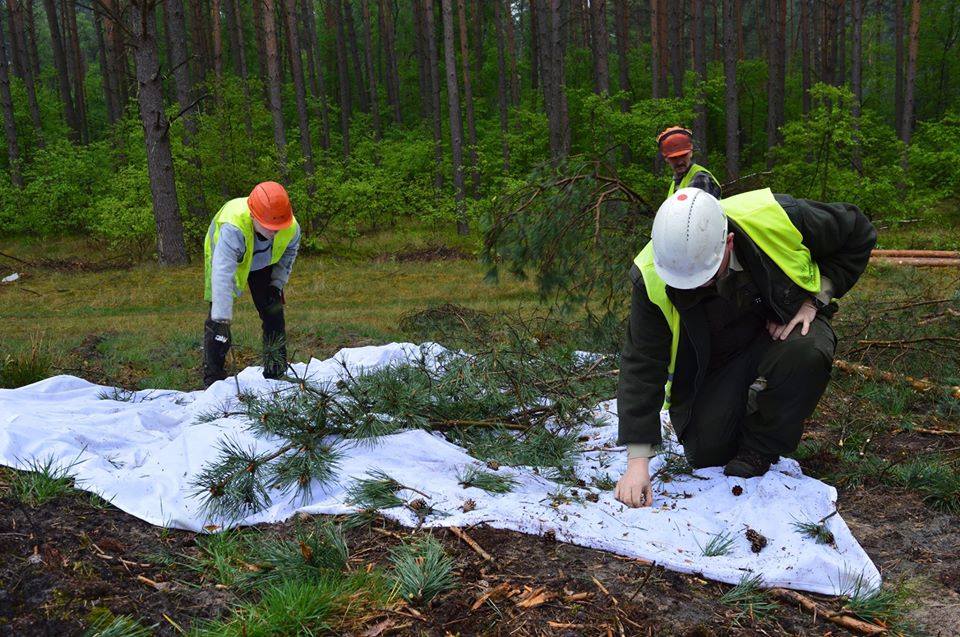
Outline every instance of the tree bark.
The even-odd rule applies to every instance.
[[[809,91],[812,85],[811,78],[811,40],[812,0],[800,0],[801,62],[802,112],[805,116],[810,110],[811,104]]]
[[[26,31],[26,20],[24,14],[29,12],[32,25],[32,1],[28,1],[25,6],[24,0],[7,0],[8,6],[13,13],[10,29],[12,34],[12,38],[17,40],[23,56],[23,80],[28,103],[28,108],[39,146],[43,146],[43,138],[42,123],[36,93],[36,80],[38,76],[35,72],[34,65],[28,44],[28,39]]]
[[[262,0],[262,14],[267,70],[269,106],[273,122],[274,139],[278,155],[279,172],[285,180],[288,176],[288,170],[286,152],[286,140],[281,101],[281,74],[276,25],[276,8],[273,0]]]
[[[503,27],[506,38],[506,53],[509,72],[508,79],[508,85],[511,105],[520,105],[520,77],[518,73],[518,49],[516,41],[516,31],[512,11],[512,2],[508,0],[496,0],[497,3],[506,3],[500,7],[503,20]],[[521,1],[521,17],[523,3]]]
[[[415,53],[418,63],[418,75],[421,117],[427,119],[431,117],[432,105],[429,74],[429,69],[427,61],[427,54],[426,37],[424,33],[423,9],[422,0],[413,0],[414,34],[413,40]]]
[[[255,41],[258,65],[258,73],[262,88],[265,102],[269,104],[269,89],[268,68],[263,23],[263,17],[264,9],[263,4],[264,0],[252,0]]]
[[[893,0],[894,8],[895,62],[895,94],[894,98],[895,108],[895,128],[899,138],[903,139],[904,104],[905,98],[904,73],[905,66],[904,31],[904,15],[903,6],[904,0]]]
[[[555,163],[569,155],[569,126],[565,88],[563,57],[564,53],[560,11],[560,0],[536,0],[538,4],[537,12],[541,53],[540,67],[543,83],[544,101],[547,113],[551,156]]]
[[[323,57],[320,53],[320,46],[317,38],[316,17],[314,9],[313,0],[302,0],[301,15],[306,29],[306,37],[311,43],[312,54],[308,52],[315,60],[315,75],[311,73],[311,90],[314,97],[319,103],[321,122],[321,147],[325,150],[330,147],[330,136],[329,113],[326,82],[323,64]]]
[[[214,73],[218,82],[222,80],[223,76],[222,28],[221,11],[221,0],[210,0],[210,11],[211,21],[210,21],[212,41],[212,60]]]
[[[441,112],[440,97],[440,89],[438,63],[434,22],[434,9],[433,0],[423,0],[423,6],[424,32],[426,36],[426,46],[431,95],[431,112],[433,125],[434,153],[436,166],[435,183],[436,188],[440,189],[443,185],[443,174],[441,170],[443,161]]]
[[[364,112],[369,112],[370,108],[370,103],[367,94],[363,68],[363,65],[361,61],[356,33],[352,4],[350,0],[343,0],[343,14],[347,31],[349,50],[353,68],[354,76],[358,89],[360,109]]]
[[[846,81],[846,33],[847,13],[845,0],[837,0],[836,16],[837,18],[837,34],[838,34],[835,58],[837,61],[837,69],[835,77],[836,85],[841,86],[845,85]]]
[[[609,39],[607,25],[606,0],[590,0],[590,24],[592,32],[594,79],[594,91],[598,94],[610,93],[608,59]]]
[[[381,42],[386,60],[386,75],[385,80],[387,95],[393,121],[397,124],[402,124],[402,116],[400,104],[400,85],[395,43],[395,29],[392,9],[388,0],[379,0],[378,9]]]
[[[80,126],[81,137],[82,143],[89,143],[89,137],[87,105],[85,90],[85,66],[79,42],[78,30],[75,7],[73,0],[64,0],[62,5],[65,22],[67,26],[66,31],[68,47],[67,52],[70,74],[74,83],[73,92],[78,122]]]
[[[70,136],[74,141],[78,141],[82,138],[79,120],[72,96],[69,76],[67,68],[67,60],[54,0],[44,0],[44,6],[47,17],[51,40],[54,64],[56,71],[61,100],[64,108],[65,119],[70,129]]]
[[[348,159],[350,155],[350,119],[352,112],[351,96],[347,66],[345,36],[342,14],[342,8],[339,0],[327,3],[328,21],[335,33],[336,60],[338,72],[338,87],[340,99],[340,113],[342,145],[343,158]]]
[[[18,20],[20,11],[19,0],[7,0],[7,4],[10,38],[7,42],[7,48],[9,52],[9,58],[14,75],[23,80],[25,76],[25,67],[29,65],[28,55],[20,35]]]
[[[615,23],[618,59],[618,89],[622,92],[630,92],[628,50],[629,52],[629,4],[627,0],[614,0]],[[630,98],[624,97],[621,101],[621,112],[628,112],[630,108]],[[695,0],[700,2],[702,7],[703,0]]]
[[[119,118],[119,110],[116,100],[116,89],[114,79],[112,75],[108,61],[108,56],[106,48],[106,43],[103,31],[103,20],[99,11],[94,10],[94,24],[97,37],[99,62],[100,63],[105,104],[107,112],[108,121],[112,126]]]
[[[534,92],[538,91],[540,76],[540,62],[542,55],[540,40],[540,27],[541,21],[537,7],[539,0],[529,0],[531,32],[531,87]]]
[[[313,153],[310,132],[310,123],[307,106],[305,81],[303,71],[297,25],[298,19],[297,0],[284,0],[287,29],[287,38],[291,53],[291,71],[293,78],[297,110],[300,144],[304,159],[304,168],[308,177],[313,176],[315,170]],[[309,182],[308,188],[311,194],[313,190],[312,182]]]
[[[14,186],[22,189],[24,185],[20,163],[20,153],[10,86],[10,81],[8,69],[8,61],[6,53],[7,45],[2,25],[0,23],[0,108],[3,116],[8,155],[10,179]]]
[[[198,0],[194,0],[188,3],[192,10],[190,23],[189,27],[193,42],[193,55],[195,67],[195,76],[199,82],[205,81],[207,74],[211,68],[211,58],[207,36],[209,30],[204,17],[202,2]],[[253,0],[257,2],[262,0]]]
[[[915,95],[918,51],[919,47],[919,33],[921,12],[920,0],[911,0],[911,18],[909,28],[909,39],[908,58],[904,91],[905,92],[902,123],[901,128],[902,133],[901,138],[906,145],[910,145],[912,137],[915,101]]]
[[[781,142],[780,128],[783,124],[785,103],[785,43],[786,39],[785,20],[786,5],[784,0],[767,0],[768,32],[770,36],[767,41],[768,45],[767,122],[767,144],[768,150]],[[768,153],[767,164],[768,168],[772,167],[772,156]]]
[[[673,91],[674,97],[683,97],[684,91],[684,80],[685,66],[683,57],[684,31],[684,3],[680,0],[668,0],[669,42],[669,63],[673,84]]]
[[[498,61],[498,112],[501,132],[503,167],[504,173],[508,173],[510,168],[510,149],[508,139],[508,130],[509,124],[508,107],[509,93],[507,76],[508,72],[505,49],[504,17],[505,10],[502,0],[496,0],[494,4],[494,17],[495,21]]]
[[[862,95],[862,38],[863,16],[863,0],[852,0],[852,40],[851,63],[851,78],[852,90],[854,95],[853,114],[855,118],[859,118],[861,113]]]
[[[726,120],[726,179],[730,181],[739,178],[739,131],[737,75],[738,48],[737,43],[737,17],[739,0],[723,0],[724,16],[724,46],[725,98]]]
[[[447,89],[453,172],[453,182],[455,193],[457,224],[458,235],[469,235],[469,226],[466,218],[462,147],[463,139],[458,85],[456,70],[456,55],[454,45],[454,34],[452,0],[442,0],[442,15],[444,39],[445,68]]]
[[[465,0],[457,0],[458,8],[461,58],[464,89],[464,95],[467,129],[467,140],[471,172],[472,187],[470,195],[477,198],[480,190],[480,176],[477,155],[477,140],[470,68],[470,59],[468,43]]]
[[[706,41],[706,27],[704,17],[704,0],[691,0],[692,6],[693,55],[694,67],[698,80],[702,84],[706,82],[707,76]],[[694,122],[694,136],[697,141],[696,147],[698,155],[701,161],[705,161],[707,156],[707,129],[706,96],[702,88],[697,88],[698,100],[695,110],[696,114]]]
[[[154,3],[143,0],[136,0],[130,4],[128,14],[128,26],[133,38],[133,46],[141,119],[144,130],[147,155],[147,161],[157,233],[157,245],[160,265],[174,265],[185,264],[188,260],[184,242],[178,202],[169,133],[169,123],[165,115],[155,22],[153,12]]]
[[[379,141],[381,136],[381,128],[377,79],[373,61],[373,49],[371,33],[371,24],[369,0],[361,0],[361,8],[363,28],[364,51],[371,116],[375,141]]]

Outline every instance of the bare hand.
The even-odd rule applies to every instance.
[[[797,325],[801,323],[801,335],[807,335],[810,327],[817,314],[816,308],[811,301],[805,301],[791,321],[788,324],[784,325],[771,321],[767,321],[767,328],[770,335],[774,340],[785,340]]]
[[[618,482],[615,491],[615,498],[630,507],[635,508],[643,506],[652,506],[653,496],[649,472],[649,458],[633,458],[628,460],[627,469]]]

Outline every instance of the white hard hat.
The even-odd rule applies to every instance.
[[[727,234],[727,218],[717,200],[707,192],[696,188],[684,188],[677,191],[660,206],[653,223],[652,236],[655,270],[665,283],[677,289],[692,289],[707,283],[717,272],[723,259]]]

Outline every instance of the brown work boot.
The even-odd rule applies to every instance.
[[[769,470],[771,463],[778,460],[780,456],[774,456],[763,454],[746,449],[741,449],[736,456],[725,465],[724,470],[724,475],[734,477],[749,478],[762,476]]]

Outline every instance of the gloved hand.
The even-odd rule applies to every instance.
[[[282,289],[272,285],[268,289],[268,301],[266,309],[266,313],[274,314],[282,311],[284,303],[284,297]]]
[[[229,321],[215,321],[209,318],[205,321],[203,346],[204,362],[204,383],[206,387],[214,382],[226,378],[226,373],[224,369],[225,360],[231,344],[231,334]]]

